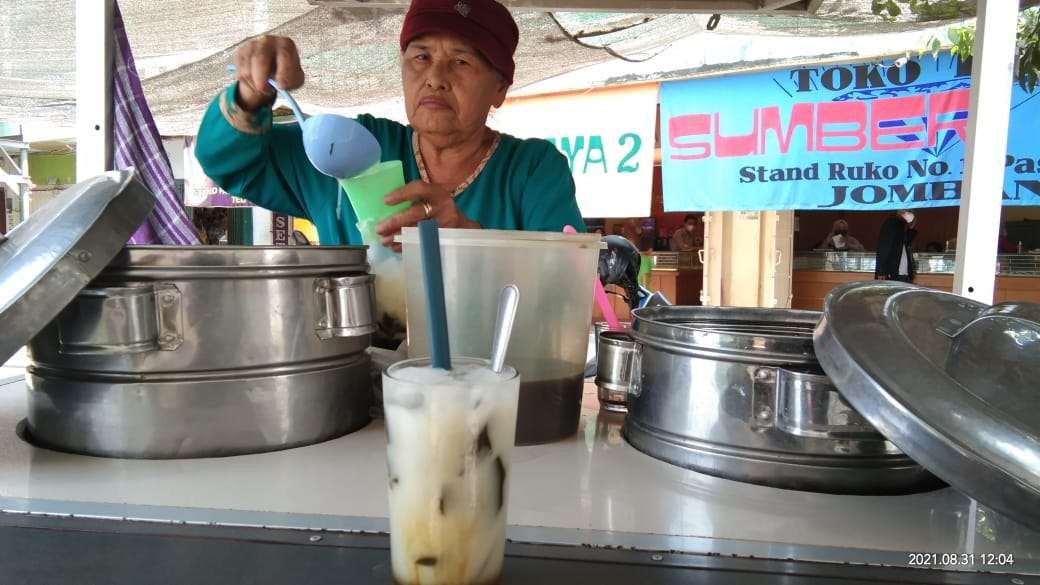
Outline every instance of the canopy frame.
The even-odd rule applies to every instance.
[[[973,59],[964,177],[962,183],[953,292],[957,294],[989,305],[993,304],[1001,210],[1012,90],[1018,17],[1018,3],[1004,0],[979,0]]]

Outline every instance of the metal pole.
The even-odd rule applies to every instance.
[[[1018,13],[1018,3],[1005,0],[979,0],[972,71],[972,79],[964,178],[960,205],[956,264],[953,290],[957,294],[988,304],[993,303],[997,247],[1003,188],[1004,165],[1007,143]]]
[[[113,60],[114,56],[113,29],[114,0],[76,0],[76,117],[77,135],[76,158],[76,180],[80,181],[99,174],[111,168],[112,152],[111,109]]]
[[[271,211],[254,205],[251,209],[252,219],[252,245],[273,245],[273,216]],[[254,0],[253,6],[254,12],[254,21],[253,34],[258,35],[266,33],[270,29],[268,15],[269,9],[267,0]]]
[[[29,148],[20,149],[20,160],[21,174],[24,181],[19,184],[19,192],[22,214],[22,222],[29,217],[29,210],[30,190],[28,182],[29,180]]]

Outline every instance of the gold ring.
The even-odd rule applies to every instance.
[[[424,210],[425,216],[427,218],[431,218],[432,206],[428,201],[424,200],[422,202],[422,206]]]

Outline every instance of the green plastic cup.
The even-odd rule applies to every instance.
[[[392,191],[405,185],[402,162],[397,159],[376,164],[355,177],[339,180],[354,210],[360,224],[368,222],[379,222],[410,207],[412,203],[407,201],[391,206],[384,204],[384,197]]]

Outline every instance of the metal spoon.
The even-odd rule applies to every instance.
[[[519,301],[519,289],[514,283],[503,288],[500,294],[497,317],[495,327],[491,351],[491,370],[499,374],[503,368]]]

